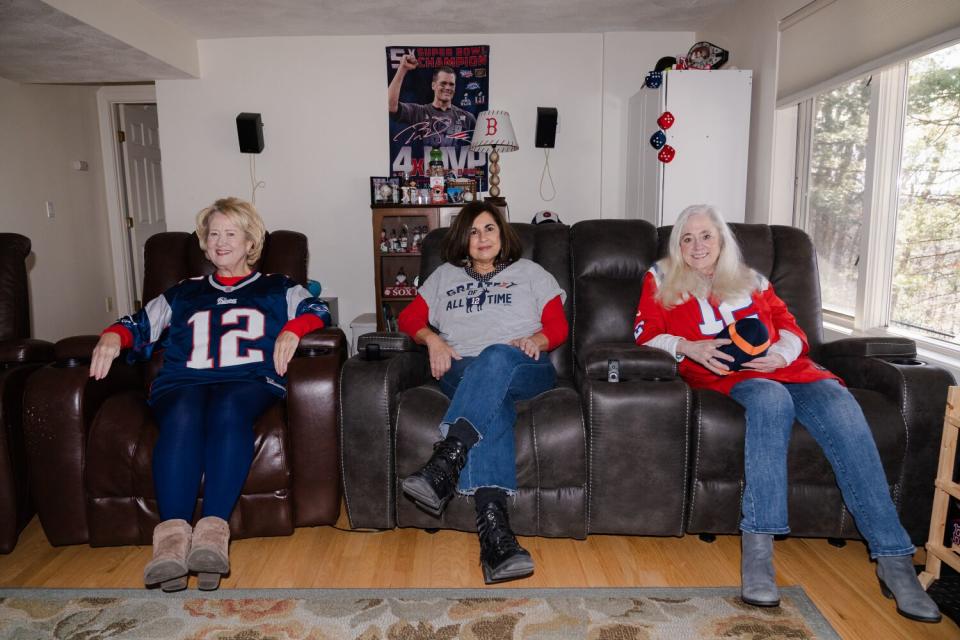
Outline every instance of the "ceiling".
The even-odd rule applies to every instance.
[[[194,73],[173,61],[144,50],[157,51],[156,43],[163,40],[165,27],[180,42],[216,38],[327,35],[523,33],[596,33],[612,31],[695,31],[732,7],[738,0],[484,0],[204,0],[109,0],[75,10],[78,5],[62,0],[0,0],[0,77],[24,83],[106,83],[194,77]],[[141,23],[156,17],[156,28],[139,43],[115,26],[128,13]],[[98,16],[89,7],[95,6],[102,14]],[[77,15],[101,17],[81,19]]]
[[[138,0],[142,5],[189,30],[200,39],[261,36],[481,33],[571,33],[618,31],[677,31],[694,30],[732,6],[736,0],[484,0],[258,0]]]

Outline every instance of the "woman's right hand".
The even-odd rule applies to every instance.
[[[695,341],[690,341],[682,339],[677,343],[676,352],[702,365],[710,371],[718,375],[726,375],[730,373],[729,367],[723,361],[733,361],[734,357],[719,350],[719,347],[732,343],[729,339],[711,339]]]
[[[460,360],[462,356],[454,349],[439,336],[434,333],[425,340],[428,351],[432,376],[438,380],[452,367],[452,360]]]
[[[102,335],[93,350],[89,375],[95,379],[100,380],[106,377],[111,367],[113,361],[119,354],[121,350],[121,341],[120,336],[115,333],[107,332]]]

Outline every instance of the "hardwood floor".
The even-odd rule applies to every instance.
[[[411,529],[376,532],[345,531],[330,527],[299,529],[291,537],[238,540],[231,545],[232,574],[223,581],[222,588],[272,588],[483,587],[476,535],[450,531],[433,534]],[[566,539],[522,538],[536,561],[536,572],[531,578],[501,585],[505,587],[735,586],[739,584],[739,538],[723,535],[710,545],[691,535],[683,538],[628,537],[595,535],[584,541]],[[780,585],[801,585],[843,638],[870,640],[960,638],[960,628],[947,618],[937,626],[912,622],[896,614],[893,602],[882,597],[864,546],[854,541],[839,550],[823,540],[791,539],[775,543],[777,576]],[[142,586],[142,570],[150,555],[149,547],[92,548],[86,545],[50,547],[36,517],[23,533],[14,553],[0,557],[0,587],[109,588],[137,588]]]

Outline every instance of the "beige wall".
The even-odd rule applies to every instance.
[[[707,40],[730,51],[729,66],[753,70],[753,88],[747,185],[746,222],[767,224],[770,220],[774,121],[776,105],[779,31],[778,24],[780,20],[807,4],[810,0],[739,0],[725,15],[697,32],[697,40]]]
[[[113,295],[113,279],[104,205],[104,186],[97,119],[96,87],[23,85],[0,79],[0,138],[4,152],[0,157],[0,231],[21,233],[32,240],[32,254],[28,261],[33,336],[54,341],[71,335],[99,332],[115,315],[105,310],[105,297]],[[87,161],[88,171],[76,171],[70,166],[73,160]],[[47,219],[45,201],[53,201],[55,218]]]

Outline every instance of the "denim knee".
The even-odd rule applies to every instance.
[[[518,354],[522,356],[522,352],[516,347],[506,344],[493,344],[483,349],[477,357],[480,362],[487,366],[491,366],[498,369],[512,364],[516,362]]]
[[[730,396],[745,408],[756,409],[763,411],[771,411],[783,408],[789,408],[789,411],[793,412],[793,399],[784,385],[777,381],[761,378],[751,378],[737,384],[731,389]]]

